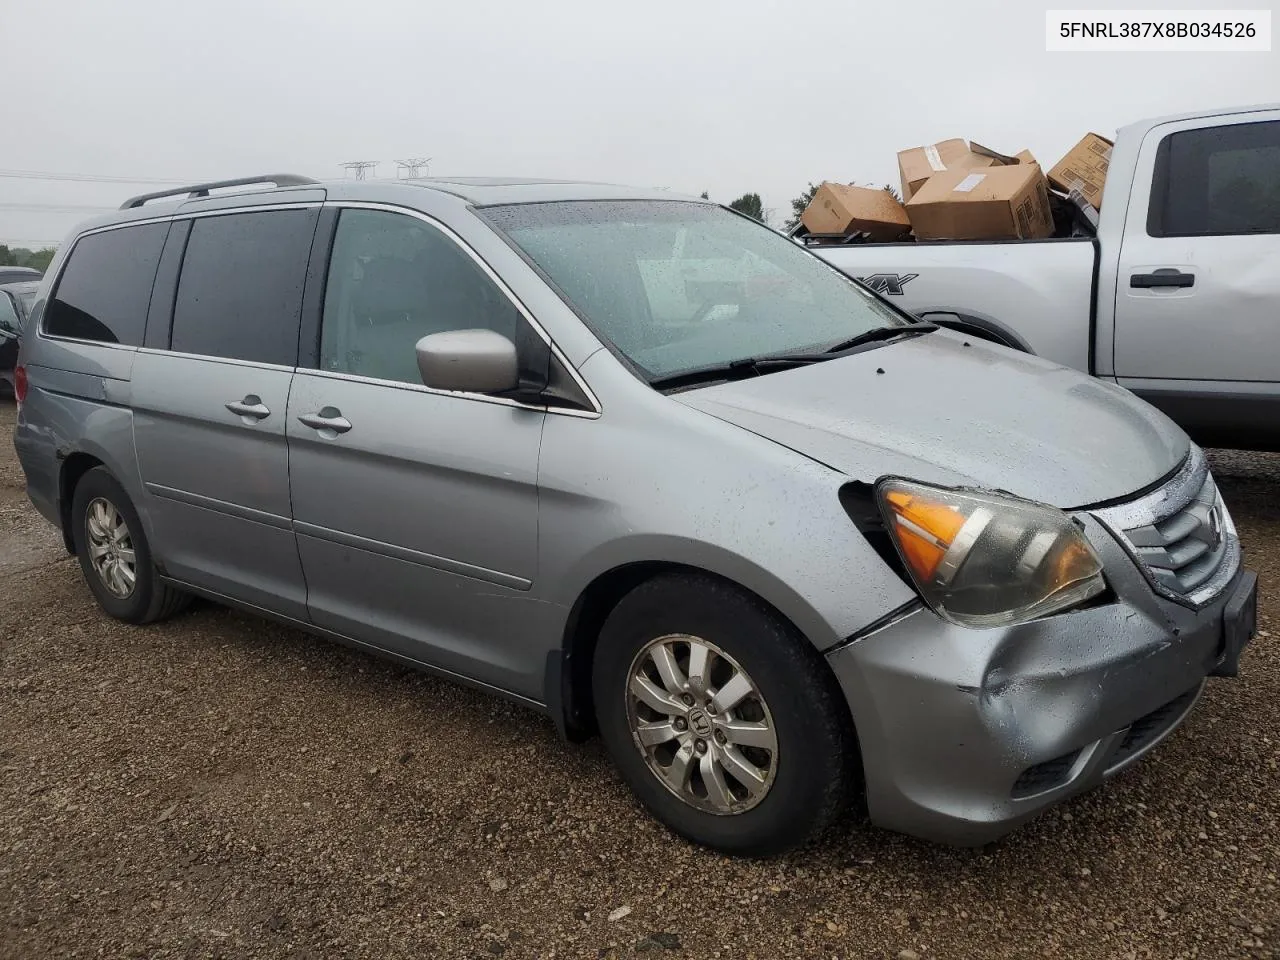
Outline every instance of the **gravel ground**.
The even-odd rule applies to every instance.
[[[598,741],[577,747],[559,743],[549,720],[465,689],[209,604],[168,623],[140,630],[101,615],[54,534],[29,508],[8,442],[0,449],[0,957],[578,957],[685,956],[702,958],[1273,957],[1280,938],[1280,656],[1268,635],[1255,642],[1239,681],[1215,681],[1189,723],[1136,769],[980,852],[940,848],[872,829],[854,820],[818,847],[769,862],[735,861],[681,843],[647,818],[613,772]],[[1216,469],[1264,588],[1260,628],[1271,632],[1279,612],[1270,585],[1280,581],[1280,456],[1216,453]],[[0,435],[10,435],[14,406],[0,400]]]

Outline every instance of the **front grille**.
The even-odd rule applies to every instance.
[[[1234,526],[1200,449],[1194,446],[1182,469],[1165,486],[1133,502],[1095,511],[1095,515],[1117,534],[1161,594],[1197,607],[1217,596],[1230,580],[1239,561],[1239,545]]]
[[[1015,800],[1035,795],[1055,788],[1065,783],[1077,758],[1082,751],[1078,749],[1069,753],[1027,768],[1018,778],[1011,791],[1011,795]]]
[[[1198,686],[1137,719],[1127,730],[1124,738],[1107,762],[1108,771],[1115,768],[1150,745],[1162,736],[1176,723],[1195,700],[1199,692]]]
[[[1126,530],[1125,534],[1139,559],[1159,582],[1168,589],[1182,595],[1189,595],[1209,580],[1220,565],[1229,545],[1223,519],[1225,509],[1211,475],[1196,497],[1177,512],[1162,521]]]

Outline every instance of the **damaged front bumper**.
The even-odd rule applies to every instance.
[[[1160,597],[1107,528],[1085,516],[1086,532],[1101,556],[1113,597],[1110,602],[1007,628],[973,629],[947,623],[923,607],[827,653],[848,700],[859,735],[870,817],[877,825],[928,839],[960,845],[978,845],[995,840],[1062,799],[1097,784],[1135,762],[1179,725],[1196,703],[1208,675],[1233,675],[1240,648],[1251,637],[1256,578],[1236,565],[1225,590],[1197,610]]]

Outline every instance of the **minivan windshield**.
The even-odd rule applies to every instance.
[[[874,329],[908,324],[907,320],[833,268],[769,228],[717,206],[689,201],[553,201],[488,207],[478,211],[532,260],[591,328],[650,380],[664,380],[685,372],[777,355],[821,353]]]

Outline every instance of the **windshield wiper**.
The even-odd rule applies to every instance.
[[[835,358],[824,354],[780,354],[780,355],[738,359],[725,363],[711,365],[651,379],[648,384],[656,389],[669,389],[727,380],[734,380],[760,375],[774,369],[782,369],[792,366],[799,366]]]
[[[921,321],[889,327],[875,328],[841,342],[821,353],[786,353],[744,358],[651,379],[648,383],[656,389],[672,389],[720,381],[741,379],[795,366],[801,366],[838,358],[859,347],[872,345],[901,336],[922,334],[938,329],[937,325]]]
[[[861,345],[889,340],[904,335],[915,335],[930,332],[938,329],[937,325],[926,321],[917,321],[894,326],[889,326],[871,329],[834,345],[827,350],[826,354],[838,354],[852,349]]]

